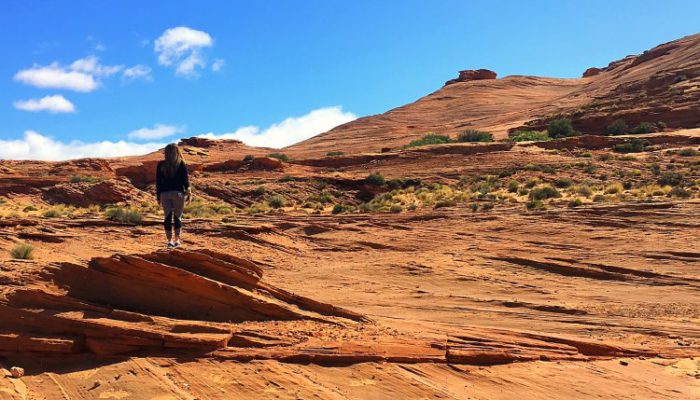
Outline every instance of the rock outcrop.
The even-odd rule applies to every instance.
[[[43,197],[47,202],[54,203],[69,204],[80,207],[86,207],[92,205],[100,205],[124,203],[135,204],[151,200],[153,199],[149,194],[134,187],[128,179],[124,178],[114,178],[95,183],[62,183],[45,189]]]
[[[477,70],[465,70],[459,71],[459,77],[448,81],[444,84],[447,85],[445,86],[460,82],[466,82],[468,81],[479,80],[496,79],[497,73],[493,71],[486,69],[479,69]]]

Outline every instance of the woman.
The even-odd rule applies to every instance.
[[[169,248],[180,246],[181,218],[184,209],[185,201],[189,201],[191,195],[187,168],[179,148],[176,144],[172,143],[166,146],[164,150],[164,160],[159,162],[157,166],[156,177],[156,193],[157,199],[163,208],[165,217],[164,222],[164,226]],[[172,230],[173,226],[175,235],[173,240]]]

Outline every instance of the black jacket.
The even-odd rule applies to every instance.
[[[161,193],[169,191],[178,191],[185,193],[189,187],[188,171],[184,162],[180,164],[174,176],[168,178],[162,171],[162,166],[165,161],[160,161],[157,166],[156,177],[156,193],[158,198]]]

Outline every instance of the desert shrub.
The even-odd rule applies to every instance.
[[[547,131],[520,130],[516,130],[516,131],[509,133],[509,140],[516,142],[531,141],[547,141],[551,139]]]
[[[331,157],[335,157],[344,155],[345,153],[341,151],[331,151],[326,154],[326,156]]]
[[[286,162],[290,161],[290,159],[286,154],[282,153],[271,153],[267,155],[268,157],[277,159],[281,161]]]
[[[545,207],[544,203],[540,200],[531,200],[526,203],[526,208],[529,210],[535,210],[544,209]]]
[[[597,194],[593,197],[593,201],[596,202],[602,202],[606,200],[606,196],[605,196],[601,194]]]
[[[244,162],[248,162],[253,161],[254,157],[255,156],[248,154],[250,155],[245,155],[243,159]]]
[[[607,153],[605,153],[598,156],[598,160],[603,161],[608,161],[612,159],[612,155]]]
[[[582,196],[589,197],[594,194],[593,193],[592,189],[587,185],[580,185],[575,188],[575,192]]]
[[[476,130],[467,130],[467,131],[459,133],[456,140],[458,142],[493,142],[494,138],[492,133]]]
[[[365,179],[365,183],[369,185],[376,186],[383,186],[385,183],[385,179],[381,173],[377,171],[368,175]]]
[[[543,184],[536,187],[531,191],[529,195],[531,200],[542,200],[561,197],[561,194],[555,188],[548,184]]]
[[[619,183],[614,183],[607,186],[606,185],[605,191],[604,189],[605,194],[616,194],[620,193],[624,190],[623,186]]]
[[[581,135],[572,127],[571,120],[564,118],[559,118],[551,121],[548,125],[547,131],[550,138],[554,139],[575,136]]]
[[[60,209],[56,207],[52,207],[52,208],[45,210],[42,214],[43,217],[48,218],[59,218],[63,216],[64,214],[61,209]]]
[[[624,143],[620,143],[613,146],[613,151],[621,153],[636,153],[643,152],[648,144],[645,140],[634,139]]]
[[[278,209],[285,206],[285,198],[279,195],[273,195],[268,201],[268,205],[274,209]]]
[[[571,187],[573,183],[572,179],[568,178],[560,178],[554,181],[554,185],[558,188],[566,188]]]
[[[518,192],[519,186],[520,186],[518,181],[514,180],[511,180],[508,184],[508,190],[510,193],[514,193]]]
[[[143,218],[142,214],[136,210],[130,208],[122,207],[111,207],[106,209],[104,214],[106,219],[113,221],[125,223],[136,224],[141,222]]]
[[[578,157],[587,158],[592,158],[592,153],[588,152],[585,152],[577,154]]]
[[[23,212],[26,212],[37,211],[37,208],[35,206],[29,205],[30,206],[26,206],[23,210]]]
[[[31,244],[27,243],[20,243],[12,248],[10,251],[10,254],[13,259],[25,259],[23,260],[33,259],[34,248]]]
[[[434,206],[435,209],[447,207],[451,207],[456,205],[456,202],[453,200],[447,199],[443,199],[437,201]]]
[[[659,164],[657,163],[653,163],[650,165],[650,169],[653,175],[658,175],[661,173],[661,169]]]
[[[628,154],[626,155],[624,155],[617,157],[618,160],[623,161],[636,161],[637,159],[636,157]]]
[[[444,135],[439,135],[431,133],[424,136],[420,139],[414,140],[405,146],[407,148],[424,146],[428,145],[443,144],[449,143],[451,141],[449,137]]]
[[[392,213],[400,213],[403,211],[403,207],[399,205],[392,205],[389,210]]]
[[[265,194],[266,192],[266,191],[265,187],[261,185],[262,186],[259,186],[252,191],[252,193],[254,196],[259,197]]]
[[[532,188],[541,183],[541,180],[538,178],[532,178],[527,182],[525,186],[528,188]]]
[[[69,181],[71,183],[96,183],[102,181],[102,179],[98,177],[81,175],[72,175],[74,176],[70,176]]]
[[[285,175],[279,179],[278,182],[290,182],[295,181],[295,178],[293,176],[289,175]]]
[[[669,193],[669,196],[683,198],[689,198],[691,195],[691,193],[685,189],[679,186],[674,186]]]
[[[633,185],[633,182],[631,181],[626,181],[624,182],[623,183],[623,188],[624,190],[628,190],[632,189]]]
[[[664,186],[666,185],[671,186],[676,186],[680,185],[683,181],[683,176],[681,173],[673,172],[664,172],[657,180],[657,184]]]
[[[332,210],[332,214],[338,214],[343,212],[347,209],[346,208],[344,205],[340,204],[335,204]],[[363,210],[363,207],[360,207],[361,210]],[[367,203],[362,203],[365,204]]]
[[[606,128],[606,133],[609,135],[621,135],[625,134],[629,132],[629,127],[624,119],[617,119]]]
[[[583,205],[583,201],[581,199],[577,198],[575,199],[573,199],[568,202],[568,207],[574,208]]]
[[[678,155],[685,157],[695,156],[699,154],[700,154],[698,151],[692,148],[683,148],[685,149],[681,149],[678,153]]]
[[[658,132],[659,129],[656,124],[648,122],[641,122],[631,130],[631,133],[636,134],[642,134]]]

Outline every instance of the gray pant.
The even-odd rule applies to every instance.
[[[165,217],[164,222],[164,226],[167,239],[171,241],[172,235],[172,231],[173,225],[175,230],[175,236],[179,237],[182,225],[181,218],[184,210],[185,200],[185,194],[179,191],[169,191],[160,193],[160,201],[163,208]]]

